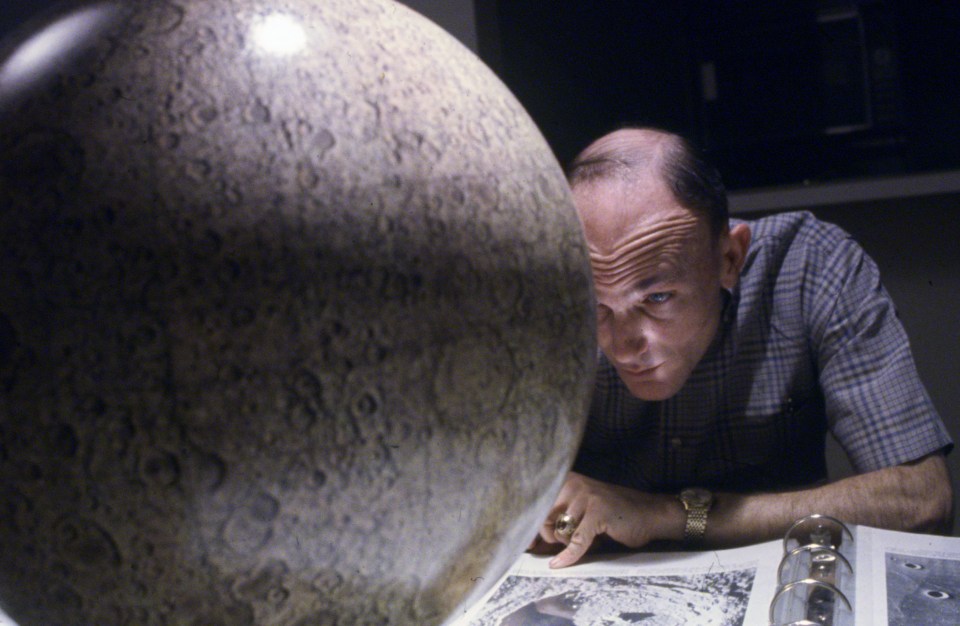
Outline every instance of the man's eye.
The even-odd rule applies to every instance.
[[[665,292],[649,294],[646,298],[647,301],[653,304],[662,304],[666,302],[671,298],[672,294]]]

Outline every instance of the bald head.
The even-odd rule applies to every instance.
[[[695,149],[680,136],[653,128],[625,128],[610,133],[594,141],[576,157],[569,168],[568,178],[572,188],[582,184],[594,184],[612,181],[634,183],[655,176],[664,183],[679,204],[705,217],[714,236],[718,236],[728,226],[728,212],[726,194],[720,175],[711,165],[699,157]]]

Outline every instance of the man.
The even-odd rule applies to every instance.
[[[728,220],[725,193],[719,177],[680,137],[652,129],[622,129],[599,139],[582,152],[571,167],[570,183],[588,242],[598,304],[598,342],[602,352],[588,425],[578,459],[540,533],[541,541],[564,548],[550,562],[554,568],[576,563],[598,539],[605,538],[633,548],[659,539],[706,547],[751,543],[781,536],[795,519],[816,511],[848,522],[886,528],[935,532],[950,528],[953,496],[944,456],[953,445],[916,373],[905,334],[871,259],[842,230],[815,220],[809,213],[788,213],[750,223]],[[858,474],[827,484],[823,445],[828,427],[843,446]]]

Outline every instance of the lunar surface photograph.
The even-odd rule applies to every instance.
[[[568,577],[508,576],[472,622],[470,626],[615,626],[638,624],[654,624],[666,626],[697,624],[705,626],[741,626],[743,622],[756,571],[751,568],[687,575]]]
[[[886,556],[886,575],[888,622],[889,626],[911,626],[917,624],[932,626],[952,626],[960,623],[960,560],[901,554],[888,552]]]

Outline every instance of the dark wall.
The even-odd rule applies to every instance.
[[[689,42],[684,34],[682,3],[644,0],[574,2],[554,0],[477,0],[478,34],[481,57],[493,67],[530,112],[563,164],[569,161],[588,141],[622,123],[655,124],[689,134],[694,120],[696,101],[692,83]]]
[[[793,0],[785,3],[766,0],[594,0],[585,3],[560,0],[477,0],[479,51],[524,103],[564,163],[598,134],[625,123],[654,124],[684,133],[708,149],[732,189],[924,171],[960,167],[960,45],[960,3],[935,0]]]
[[[4,0],[0,5],[0,39],[8,34],[15,28],[34,14],[41,12],[54,4],[54,0]]]

